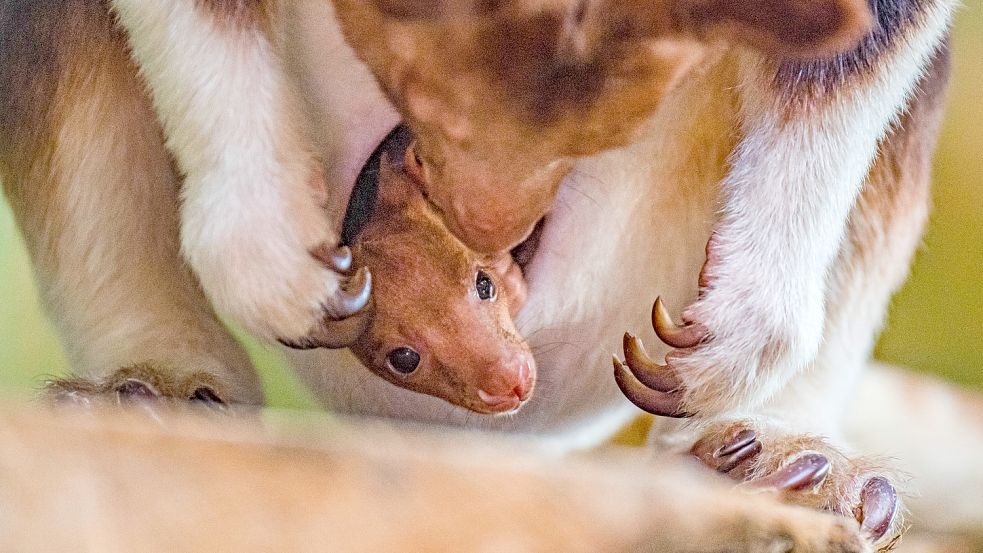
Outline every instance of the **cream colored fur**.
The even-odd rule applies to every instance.
[[[0,412],[0,549],[11,551],[274,551],[415,552],[604,552],[771,553],[776,551],[866,553],[870,551],[855,528],[840,518],[780,503],[768,495],[746,496],[684,460],[669,457],[653,462],[621,451],[591,458],[559,459],[540,450],[535,441],[465,432],[436,433],[412,426],[377,422],[309,419],[302,422],[269,414],[264,423],[165,416],[162,424],[126,413],[54,413],[4,407]]]
[[[788,100],[776,94],[771,79],[775,69],[751,54],[738,59],[738,123],[744,136],[730,157],[731,169],[722,183],[723,211],[713,239],[714,271],[704,296],[687,308],[688,317],[705,325],[713,332],[712,341],[673,361],[688,387],[687,405],[695,412],[718,412],[729,407],[752,408],[776,395],[817,356],[824,332],[824,305],[828,294],[827,276],[843,243],[848,219],[877,152],[878,143],[906,105],[925,66],[945,36],[954,2],[940,2],[875,70],[819,100],[818,105],[796,109],[785,104]],[[818,372],[832,376],[836,369],[821,367]],[[859,334],[874,337],[869,330]]]
[[[302,111],[275,48],[275,37],[267,36],[261,20],[239,23],[220,20],[193,0],[167,0],[155,2],[116,0],[112,4],[121,24],[127,29],[133,54],[148,85],[170,149],[185,177],[182,193],[181,231],[182,251],[216,309],[263,338],[295,340],[308,334],[320,321],[339,287],[340,276],[320,264],[309,254],[317,245],[337,243],[338,229],[330,225],[323,212],[325,196],[323,172],[304,127]]]

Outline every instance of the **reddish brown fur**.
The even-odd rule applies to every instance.
[[[707,1],[613,2],[414,2],[408,15],[388,2],[379,2],[387,12],[362,1],[340,0],[336,4],[348,38],[420,138],[419,151],[428,169],[425,185],[428,196],[439,207],[451,230],[471,247],[485,253],[507,250],[526,236],[551,205],[559,183],[571,167],[571,158],[590,155],[628,142],[645,120],[656,110],[665,94],[700,60],[705,47],[687,38],[739,40],[782,54],[813,55],[833,51],[860,37],[870,17],[860,0],[832,0],[820,3]]]
[[[521,400],[527,399],[531,381],[520,382],[519,366],[528,362],[528,379],[535,379],[535,366],[525,341],[518,333],[511,318],[510,308],[516,311],[525,293],[524,284],[516,266],[507,264],[507,275],[502,275],[495,259],[475,253],[452,235],[401,165],[384,155],[380,164],[379,195],[374,212],[353,246],[355,264],[368,266],[373,273],[375,313],[371,328],[350,348],[364,364],[382,377],[399,386],[438,397],[452,403],[478,412],[491,413],[518,407],[519,402],[496,409],[481,400],[478,389],[495,396],[509,396],[517,386],[526,387]],[[401,375],[387,367],[387,353],[398,347],[410,347],[421,355],[420,367],[412,375]],[[475,275],[482,268],[492,277],[498,293],[494,301],[479,299],[475,290]]]

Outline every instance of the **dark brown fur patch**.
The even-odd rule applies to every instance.
[[[701,2],[693,2],[689,4],[689,16],[698,26],[711,27],[719,22],[733,21],[753,29],[768,29],[774,33],[779,42],[792,47],[806,47],[823,42],[827,37],[837,34],[846,22],[847,14],[833,2],[800,2],[794,3],[787,0],[767,0],[752,2],[745,0],[713,0]],[[796,20],[795,24],[789,21],[790,16]]]
[[[935,0],[867,0],[874,17],[874,26],[857,47],[847,52],[825,59],[785,62],[779,67],[776,77],[776,85],[788,98],[803,95],[826,95],[844,85],[849,80],[873,73],[883,55],[893,50],[898,40],[913,29]]]
[[[527,107],[527,112],[534,123],[551,122],[564,115],[583,111],[597,100],[613,66],[603,53],[598,53],[585,60],[566,60],[560,57],[557,45],[561,42],[560,35],[564,22],[560,13],[545,13],[502,27],[501,32],[486,34],[487,43],[477,50],[485,56],[481,62],[502,79],[510,94]]]

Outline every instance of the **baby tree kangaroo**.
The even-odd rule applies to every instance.
[[[871,14],[863,0],[747,2],[677,0],[656,2],[607,0],[571,2],[374,2],[336,1],[348,37],[420,138],[414,148],[420,161],[425,190],[455,234],[476,251],[500,255],[521,241],[550,208],[559,186],[577,159],[630,143],[678,83],[715,56],[721,43],[735,43],[763,54],[760,71],[765,72],[779,60],[831,56],[854,45],[871,26]],[[809,89],[794,97],[780,89],[756,92],[746,97],[748,143],[736,152],[738,163],[725,186],[723,215],[708,245],[708,262],[701,277],[700,299],[685,310],[686,329],[673,329],[662,311],[658,330],[667,343],[679,349],[669,361],[676,392],[664,399],[660,414],[717,413],[733,407],[757,404],[774,393],[809,360],[821,338],[823,278],[833,257],[877,139],[870,141],[864,158],[836,167],[851,174],[833,174],[787,175],[775,148],[787,147],[796,159],[838,156],[839,140],[830,140],[827,151],[812,153],[784,141],[797,117],[816,122],[837,103]],[[893,113],[886,109],[863,133],[883,132]],[[789,248],[803,255],[788,256]],[[790,238],[790,229],[803,229]]]
[[[351,245],[355,265],[367,267],[373,274],[372,322],[350,348],[366,367],[394,384],[443,399],[479,413],[500,413],[516,409],[531,395],[535,379],[535,362],[524,339],[517,333],[511,316],[522,304],[525,284],[517,265],[507,263],[504,272],[492,264],[494,260],[471,251],[448,231],[435,209],[428,203],[411,174],[414,163],[412,151],[407,149],[411,136],[404,126],[392,132],[369,161],[359,180],[343,233],[343,240]]]

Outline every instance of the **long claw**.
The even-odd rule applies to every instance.
[[[371,305],[372,277],[367,267],[362,267],[335,296],[332,309],[325,308],[326,316],[318,327],[307,336],[296,340],[279,339],[280,343],[290,348],[302,350],[321,348],[335,349],[349,347],[361,337],[368,328],[374,315],[374,310]]]
[[[333,270],[339,273],[346,273],[352,268],[353,256],[350,248],[344,245],[332,248],[326,244],[321,244],[310,251],[310,254],[316,259],[325,267]]]
[[[678,349],[692,348],[700,344],[708,335],[707,329],[701,324],[689,324],[682,326],[678,326],[673,322],[669,313],[659,296],[653,306],[652,313],[652,323],[656,333],[661,340],[668,345]]]
[[[863,532],[869,536],[871,540],[875,542],[882,538],[888,530],[896,515],[898,505],[896,488],[884,477],[874,477],[867,481],[861,492],[859,510],[855,514]]]
[[[748,482],[753,488],[774,489],[785,491],[799,491],[816,487],[824,481],[830,471],[831,465],[828,459],[823,455],[815,453],[805,455],[783,468],[770,475]]]
[[[346,273],[351,269],[353,258],[351,249],[347,246],[340,246],[332,251],[330,258],[331,267],[336,271],[340,273]]]
[[[762,450],[762,443],[758,441],[756,432],[751,429],[745,428],[729,435],[724,444],[714,449],[712,444],[718,443],[714,437],[705,437],[696,442],[689,452],[709,467],[721,473],[732,473],[738,466],[745,465],[744,469],[730,476],[740,480],[746,479],[751,468],[749,461],[755,458]]]
[[[681,411],[680,398],[681,394],[677,391],[668,393],[647,387],[633,376],[615,356],[613,362],[615,378],[620,389],[631,402],[640,408],[650,413],[660,416],[676,418],[685,418],[692,415]]]
[[[626,332],[623,338],[623,347],[625,354],[625,362],[632,373],[641,383],[652,389],[667,393],[680,389],[682,383],[671,367],[657,364],[648,356],[640,340]]]
[[[128,378],[116,387],[116,397],[118,404],[129,408],[148,416],[157,423],[163,424],[162,414],[161,393],[153,384],[135,378]]]
[[[128,378],[116,388],[117,399],[121,403],[126,403],[138,401],[150,401],[158,399],[161,394],[154,386],[149,383],[133,378]]]
[[[332,318],[337,320],[346,319],[353,316],[364,309],[368,304],[371,296],[372,282],[371,273],[367,267],[362,267],[335,296],[332,306],[327,311]]]

